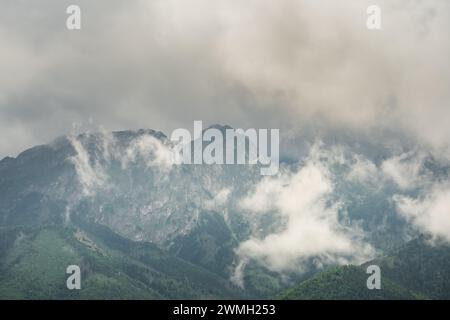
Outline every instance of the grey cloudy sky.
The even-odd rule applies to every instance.
[[[17,153],[30,146],[48,142],[57,136],[70,133],[75,123],[101,125],[110,130],[150,128],[166,131],[179,127],[192,128],[192,120],[202,120],[206,123],[226,123],[236,127],[279,127],[294,130],[319,119],[327,126],[353,128],[357,130],[397,128],[424,144],[441,151],[449,150],[450,141],[450,63],[450,2],[445,0],[336,1],[332,0],[248,0],[244,1],[178,0],[95,0],[0,0],[0,158]],[[78,4],[82,10],[82,31],[70,31],[65,28],[66,9],[69,4]],[[379,4],[382,10],[382,31],[369,31],[366,27],[366,9],[369,4]]]

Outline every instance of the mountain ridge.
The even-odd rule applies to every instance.
[[[249,262],[243,273],[244,290],[228,291],[227,286],[233,287],[230,278],[239,261],[236,252],[239,245],[251,238],[260,240],[283,230],[283,217],[270,213],[258,215],[244,210],[240,204],[242,199],[250,194],[262,180],[257,167],[220,165],[214,166],[184,165],[169,167],[155,154],[168,138],[164,133],[149,129],[91,133],[57,138],[52,143],[27,149],[15,158],[5,158],[0,161],[0,229],[7,230],[14,228],[56,228],[57,232],[44,233],[36,245],[45,243],[52,249],[52,242],[41,240],[52,238],[63,247],[70,248],[82,256],[87,253],[72,246],[74,235],[60,236],[72,228],[86,232],[94,241],[103,232],[98,226],[106,227],[116,240],[105,244],[101,238],[97,240],[105,246],[105,251],[112,250],[120,261],[129,258],[126,252],[109,247],[121,243],[126,250],[135,248],[135,243],[150,244],[160,249],[167,259],[162,262],[155,258],[156,253],[143,245],[152,259],[143,262],[133,256],[131,269],[148,270],[156,261],[169,270],[175,258],[189,270],[187,282],[179,281],[180,270],[164,277],[169,283],[171,279],[182,289],[172,295],[165,292],[149,292],[152,297],[196,297],[192,288],[198,285],[198,270],[210,275],[212,285],[203,285],[203,292],[213,292],[215,297],[226,297],[214,291],[214,285],[219,286],[232,297],[270,298],[293,283],[298,283],[322,270],[335,265],[335,261],[316,264],[314,257],[307,257],[302,263],[305,268],[286,273],[273,270],[256,258]],[[357,225],[364,241],[383,254],[413,238],[419,234],[398,214],[390,198],[398,189],[393,182],[374,187],[370,183],[350,180],[347,175],[353,170],[351,162],[337,162],[330,164],[330,177],[335,192],[327,200],[342,204],[336,212],[339,222],[348,229]],[[101,284],[118,282],[126,287],[135,288],[136,284],[142,289],[146,285],[136,281],[144,276],[138,271],[121,280],[111,279],[100,271],[94,283]],[[33,248],[33,239],[26,236],[28,247],[14,247],[15,240],[21,241],[18,233],[13,240],[3,240],[5,250],[11,248],[19,256],[21,251],[30,253],[30,260],[21,260],[45,266],[41,256],[36,257],[26,248]],[[447,287],[438,287],[426,289],[423,294],[430,298],[440,297]],[[303,166],[305,160],[299,158],[296,163],[291,163],[282,168],[284,175]],[[0,266],[12,273],[13,267],[0,252]],[[344,151],[352,157],[362,155],[348,146]],[[403,283],[393,270],[393,284],[402,287]],[[429,166],[437,172],[445,172],[446,168],[433,163]],[[3,278],[0,283],[11,289],[15,286]],[[104,266],[105,256],[93,259]],[[116,262],[117,268],[123,273],[123,264]],[[64,270],[59,269],[59,279],[63,279]],[[326,153],[319,153],[319,157],[333,157]],[[392,297],[397,297],[398,290],[394,290]],[[106,297],[99,290],[98,297]]]

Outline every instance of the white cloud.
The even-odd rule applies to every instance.
[[[143,135],[132,141],[130,145],[125,151],[124,155],[121,157],[121,161],[123,168],[126,168],[130,162],[134,162],[140,157],[145,163],[147,167],[157,167],[163,170],[169,170],[174,163],[175,156],[173,148],[172,148],[151,135]]]
[[[361,234],[358,228],[344,225],[340,223],[338,213],[340,204],[337,202],[329,204],[329,195],[334,190],[327,168],[320,163],[313,160],[313,155],[310,160],[297,172],[264,179],[257,185],[252,193],[241,201],[241,207],[246,210],[255,214],[274,211],[282,215],[286,220],[286,228],[280,232],[275,232],[261,238],[255,236],[241,243],[237,251],[241,263],[236,268],[233,280],[242,285],[242,270],[247,260],[255,259],[270,269],[279,272],[293,270],[308,258],[317,258],[317,261],[340,263],[363,260],[372,254],[372,248],[361,241]]]
[[[69,137],[69,140],[75,150],[76,154],[68,159],[74,164],[78,179],[82,187],[82,191],[85,196],[92,196],[95,192],[97,188],[106,186],[107,180],[107,176],[99,162],[95,160],[93,164],[91,164],[91,160],[88,151],[84,148],[82,144],[78,139],[73,137]]]
[[[427,179],[427,172],[423,165],[425,158],[425,154],[413,151],[414,152],[409,152],[396,156],[394,156],[384,161],[381,166],[382,171],[387,178],[393,180],[400,188],[405,190],[420,187]]]
[[[408,196],[398,195],[394,196],[394,200],[398,208],[398,212],[415,226],[420,231],[431,235],[437,238],[441,238],[450,242],[450,185],[448,183],[436,183],[430,191],[425,196],[418,198],[413,198]]]
[[[120,162],[123,170],[127,169],[130,163],[134,163],[141,160],[146,166],[166,172],[172,168],[175,152],[171,146],[164,143],[160,140],[149,134],[144,134],[137,137],[132,140],[125,147],[120,145],[111,133],[106,133],[103,128],[100,128],[100,132],[95,134],[89,133],[82,139],[72,136],[67,137],[77,154],[67,159],[73,163],[84,195],[89,196],[94,195],[98,188],[108,188],[108,178],[107,165],[116,160]],[[95,143],[94,150],[88,151],[82,143]]]

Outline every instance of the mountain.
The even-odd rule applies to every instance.
[[[258,168],[246,168],[242,166],[180,166],[167,170],[164,154],[159,154],[170,142],[163,133],[149,130],[115,132],[110,134],[99,133],[60,138],[48,145],[38,146],[25,151],[16,158],[6,158],[0,161],[0,298],[235,298],[243,298],[246,294],[229,281],[236,245],[250,232],[249,225],[232,208],[228,208],[215,196],[221,192],[228,197],[227,186],[233,185],[233,193],[239,194],[260,176],[255,173]],[[86,271],[80,292],[70,292],[65,287],[65,268],[71,264],[78,264]]]
[[[165,147],[171,143],[162,133],[151,130],[117,132],[110,134],[83,134],[76,137],[61,138],[49,145],[40,146],[27,150],[14,159],[6,158],[0,161],[0,226],[62,224],[70,222],[72,216],[81,215],[107,226],[112,230],[132,240],[153,242],[163,246],[169,245],[175,238],[189,233],[197,224],[198,219],[203,212],[208,210],[208,204],[214,205],[214,198],[219,192],[232,186],[231,196],[241,194],[259,178],[258,168],[228,165],[218,166],[187,165],[168,168]],[[242,228],[241,222],[236,226],[236,213],[230,210],[226,216],[227,228]]]
[[[86,133],[75,136],[60,137],[51,143],[26,150],[14,158],[7,157],[0,161],[0,298],[190,298],[270,298],[295,283],[328,283],[331,276],[338,283],[367,276],[357,268],[335,269],[340,274],[324,273],[318,281],[310,277],[343,261],[310,256],[300,260],[301,265],[286,272],[279,272],[260,259],[249,260],[242,271],[243,287],[236,286],[232,279],[239,262],[237,248],[250,238],[259,239],[275,234],[286,227],[286,219],[277,212],[254,214],[243,209],[240,201],[250,194],[262,179],[259,165],[170,165],[169,149],[173,144],[162,131],[146,130]],[[355,180],[351,178],[358,160],[365,157],[378,166],[393,153],[389,147],[345,139],[341,141],[325,141],[323,148],[331,151],[320,155],[320,161],[327,161],[333,191],[327,201],[337,204],[337,219],[344,229],[357,230],[364,242],[380,254],[391,252],[419,234],[407,221],[396,213],[391,196],[400,190],[395,184]],[[380,262],[392,283],[392,290],[379,298],[396,298],[405,293],[408,298],[420,294],[432,298],[442,298],[449,289],[443,284],[410,288],[404,284],[414,281],[416,275],[424,272],[415,260],[427,254],[427,247],[420,247],[409,255],[409,261],[403,256],[391,267],[393,262],[384,256]],[[82,290],[69,292],[65,287],[66,267],[71,264],[81,265],[83,271]],[[288,174],[304,166],[304,158],[289,159],[280,163],[282,174]],[[447,174],[448,170],[431,160],[427,174]],[[415,274],[402,276],[396,265],[402,263]],[[299,140],[299,149],[291,154],[306,154],[307,142]],[[437,254],[425,257],[430,259],[429,269],[441,263]],[[307,289],[305,293],[297,295],[320,297],[322,293],[312,293]],[[214,124],[213,128],[223,131],[232,127]],[[343,150],[342,157],[332,154],[337,147]],[[447,280],[446,274],[437,274],[439,279]],[[413,196],[417,190],[407,192]],[[352,161],[340,161],[345,157]]]
[[[135,242],[121,237],[101,225],[92,225],[88,228],[91,233],[79,229],[54,227],[1,229],[0,244],[1,244],[0,295],[2,299],[120,299],[188,299],[239,298],[244,296],[238,288],[231,286],[227,280],[209,271],[166,253],[151,244]],[[66,267],[73,264],[80,266],[82,273],[82,290],[66,290]]]
[[[349,265],[348,266],[336,267],[321,273],[303,282],[295,288],[289,289],[280,294],[277,298],[289,300],[382,300],[409,299],[414,299],[415,295],[404,288],[383,277],[381,290],[367,290],[366,283],[368,275],[362,267]]]
[[[368,263],[379,265],[385,278],[392,279],[396,283],[410,290],[418,293],[422,296],[431,299],[450,299],[450,246],[438,240],[433,240],[421,235],[420,237],[409,242],[399,248],[388,255],[376,259]],[[367,263],[362,266],[367,266]]]
[[[295,287],[285,290],[276,297],[279,299],[299,300],[306,299],[368,300],[415,299],[450,299],[450,245],[431,243],[424,236],[409,242],[400,248],[386,255],[358,266],[350,265],[332,268],[316,275],[310,279],[304,281]],[[376,265],[380,267],[381,273],[381,290],[367,290],[366,282],[369,275],[365,272],[369,265]]]

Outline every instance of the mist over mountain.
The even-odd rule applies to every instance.
[[[175,165],[170,160],[171,142],[163,132],[151,130],[111,132],[96,132],[58,138],[51,143],[26,150],[14,158],[7,157],[0,161],[0,227],[2,231],[0,294],[4,297],[108,297],[104,291],[114,287],[115,297],[128,297],[127,292],[133,297],[192,297],[271,297],[281,290],[329,266],[363,263],[406,243],[423,233],[436,241],[448,241],[447,213],[439,210],[447,200],[449,167],[418,147],[411,147],[400,139],[389,145],[360,139],[356,142],[336,135],[331,139],[298,140],[298,145],[289,157],[282,157],[279,175],[263,177],[257,165]],[[62,290],[65,267],[76,262],[87,268],[86,296],[67,296]],[[36,288],[29,292],[33,277],[39,279],[46,291]],[[18,289],[12,280],[21,277],[31,279]],[[207,272],[210,276],[205,284],[196,274]],[[43,275],[49,272],[61,280],[49,279]],[[43,253],[54,252],[54,259]],[[156,284],[154,277],[164,279]],[[56,285],[61,289],[49,290]]]

